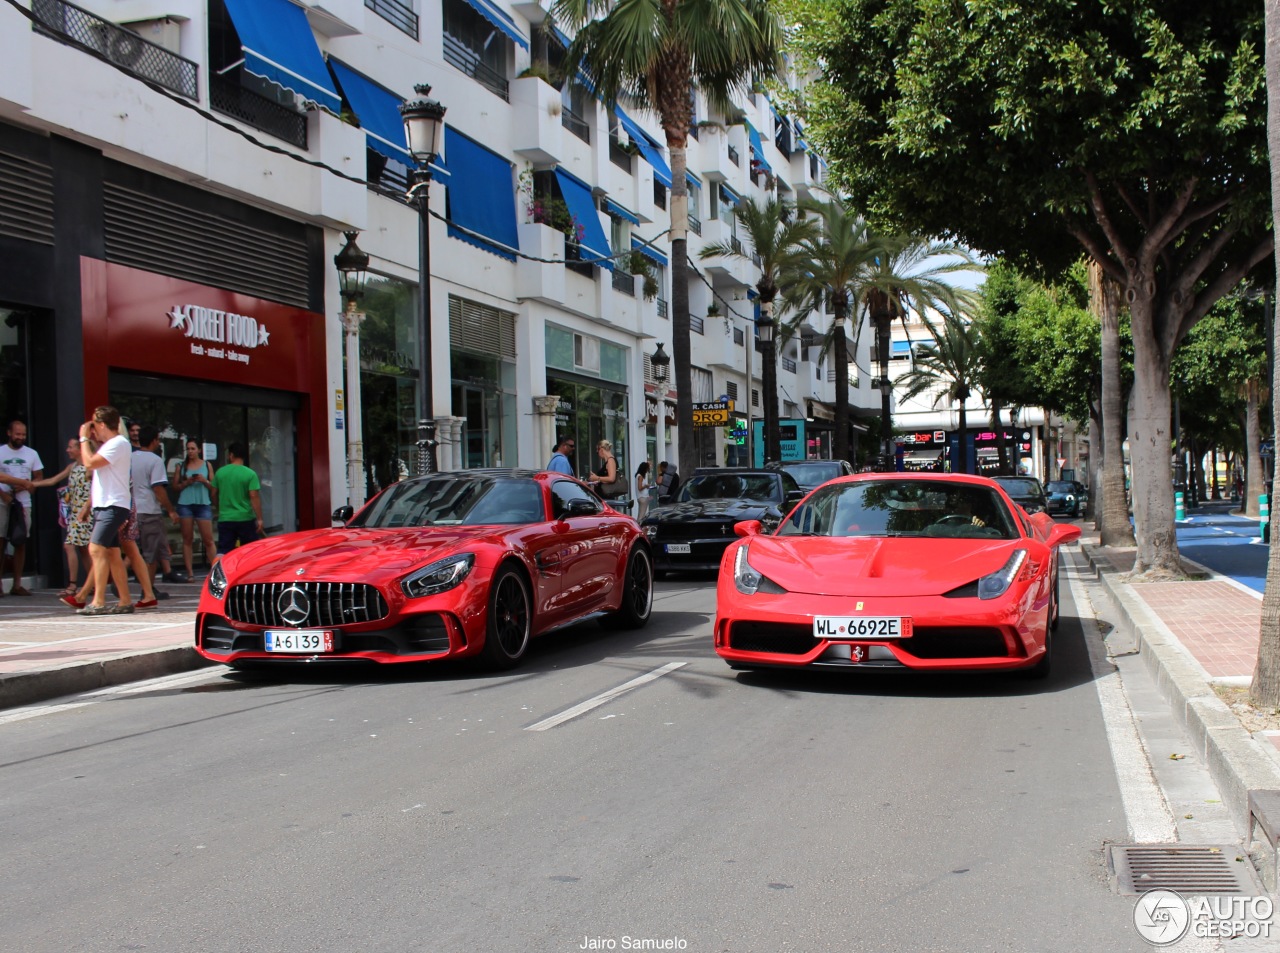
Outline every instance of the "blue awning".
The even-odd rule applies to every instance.
[[[702,188],[702,180],[692,172],[686,171],[686,176],[687,184],[695,188]]]
[[[659,265],[665,268],[668,267],[668,259],[650,245],[646,244],[633,236],[632,241],[632,249],[638,251]]]
[[[721,183],[719,187],[722,199],[736,205],[741,201],[741,198],[735,191],[725,184]]]
[[[628,136],[653,168],[655,180],[669,189],[673,184],[673,178],[669,167],[661,151],[661,146],[644,132],[642,128],[619,108],[615,107],[616,114]]]
[[[304,11],[287,0],[224,0],[240,40],[246,70],[295,93],[337,115],[341,113],[341,102]]]
[[[635,225],[640,225],[638,217],[635,213],[631,212],[611,199],[605,198],[606,211],[610,214],[628,221]]]
[[[512,261],[516,259],[514,251],[519,246],[514,185],[511,164],[503,157],[489,150],[447,126],[447,161],[437,161],[449,174],[446,185],[448,192],[449,235]],[[492,240],[494,244],[455,228],[456,224]]]
[[[513,19],[503,10],[489,0],[466,0],[466,2],[482,16],[518,45],[525,49],[529,49],[529,43],[520,32]]]
[[[891,354],[909,354],[911,347],[911,341],[895,341],[897,340],[891,342]]]
[[[407,148],[404,125],[398,108],[403,99],[332,57],[328,62],[342,91],[366,134],[369,147],[386,157],[409,166],[416,164]]]
[[[772,168],[765,158],[761,137],[758,131],[748,121],[746,124],[753,153],[757,162],[767,171],[772,175]]]
[[[796,136],[796,142],[797,148],[807,151],[808,147],[807,143],[804,139],[804,131],[801,123],[797,120],[794,125]]]
[[[758,299],[759,295],[758,291],[753,288],[747,288],[747,296],[749,300],[753,300]]]
[[[555,173],[566,205],[581,233],[579,244],[590,257],[610,258],[613,254],[606,237],[595,206],[589,186],[561,168],[556,168]],[[609,260],[594,263],[613,271],[613,262]]]

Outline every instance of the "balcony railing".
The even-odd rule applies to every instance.
[[[690,328],[691,332],[696,333],[700,335],[704,335],[705,322],[703,316],[694,315],[690,315]]]
[[[701,236],[702,232],[702,222],[693,212],[689,212],[688,218],[689,230],[695,234]]]
[[[583,253],[581,246],[574,242],[569,241],[566,235],[564,260],[566,268],[592,280],[595,279],[596,264],[582,261]]]
[[[365,6],[400,30],[416,40],[419,35],[419,18],[410,5],[399,0],[365,0]]]
[[[34,19],[33,29],[60,42],[90,50],[134,75],[155,83],[192,100],[198,99],[198,68],[197,64],[122,27],[63,0],[33,0],[31,8]]]
[[[622,268],[615,265],[612,277],[612,286],[614,290],[632,297],[635,297],[635,276],[623,270]]]
[[[667,207],[667,190],[662,184],[655,180],[653,186],[654,203],[656,207],[665,210]]]
[[[443,33],[444,58],[446,62],[463,72],[491,91],[505,100],[509,102],[509,80],[485,64],[477,53],[463,42],[447,33]]]
[[[728,158],[731,163],[736,166],[740,166],[740,159],[739,154],[735,147],[729,144],[728,149]]]
[[[590,127],[587,122],[569,107],[563,106],[561,114],[562,126],[583,141],[589,144],[591,140],[590,135]]]
[[[214,111],[224,114],[302,149],[308,148],[307,116],[244,87],[235,76],[221,76],[214,73],[210,77],[210,106]]]
[[[657,298],[657,313],[659,318],[666,319],[669,317],[669,310],[668,301],[663,298]]]
[[[630,173],[632,170],[632,155],[621,143],[615,134],[611,133],[609,139],[609,158],[612,163]]]
[[[740,239],[733,235],[730,239],[730,244],[735,254],[741,256],[744,252],[744,247]]]
[[[781,366],[785,372],[795,373],[797,370],[797,363],[795,360],[784,357],[781,360]]]

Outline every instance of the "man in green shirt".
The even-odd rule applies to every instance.
[[[263,535],[263,521],[258,474],[244,464],[247,451],[242,443],[232,441],[227,448],[228,463],[216,470],[212,480],[213,499],[218,515],[218,553],[226,553],[237,545],[255,541]]]

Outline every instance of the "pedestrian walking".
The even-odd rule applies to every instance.
[[[9,594],[17,596],[30,596],[31,592],[24,587],[22,578],[25,560],[26,544],[32,529],[31,491],[33,482],[43,479],[42,463],[38,454],[27,445],[27,426],[21,419],[12,419],[7,428],[7,442],[0,450],[0,483],[7,485],[7,491],[0,491],[0,568],[7,544],[13,546],[13,581]]]
[[[557,443],[546,469],[550,471],[573,475],[574,471],[571,460],[571,456],[575,449],[575,441],[573,437],[568,435],[562,435]]]
[[[212,480],[214,473],[212,465],[202,457],[201,445],[198,439],[190,436],[185,443],[185,458],[173,469],[172,484],[179,492],[177,509],[181,524],[184,563],[188,580],[193,579],[193,546],[195,529],[199,530],[203,544],[206,560],[210,565],[217,557],[217,549],[214,542],[212,524],[213,511]]]
[[[659,501],[664,502],[671,502],[680,485],[680,477],[674,464],[670,464],[666,461],[659,462],[658,473]]]
[[[120,549],[120,534],[131,508],[130,485],[131,446],[126,436],[119,435],[120,414],[114,407],[103,405],[96,408],[92,419],[81,425],[79,439],[82,465],[92,474],[90,500],[93,517],[90,545],[93,584],[92,601],[76,611],[84,616],[134,612],[127,582],[127,577]],[[113,580],[120,595],[120,602],[114,606],[106,606],[106,591],[109,578]],[[99,446],[95,451],[92,444],[95,440]]]
[[[648,460],[640,462],[635,475],[635,490],[637,506],[636,517],[637,521],[642,520],[647,513],[650,503],[650,489],[652,484],[649,478],[650,468]]]
[[[59,595],[74,598],[80,587],[80,567],[84,567],[87,576],[91,573],[88,550],[91,528],[89,516],[90,476],[80,459],[80,445],[76,437],[72,437],[65,448],[69,464],[57,475],[33,482],[33,488],[55,487],[65,481],[66,485],[57,490],[59,498],[59,523],[63,531],[63,549],[67,567],[67,585]]]
[[[259,539],[264,531],[259,479],[256,473],[244,464],[247,455],[244,443],[234,442],[227,447],[228,463],[218,469],[213,477],[214,502],[218,516],[218,552],[224,554],[239,544],[245,544]]]
[[[163,462],[155,451],[159,445],[159,434],[154,426],[145,425],[140,428],[137,447],[131,456],[131,479],[139,534],[138,547],[150,581],[153,594],[159,599],[160,594],[154,588],[157,569],[165,563],[168,551],[164,518],[166,512],[175,526],[179,521],[179,514],[168,498],[168,481]]]

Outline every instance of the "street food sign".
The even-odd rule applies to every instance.
[[[695,427],[724,427],[730,425],[730,416],[735,404],[732,400],[693,403],[693,423]]]

